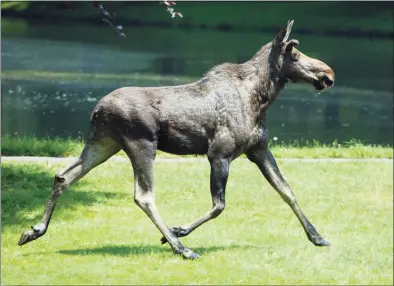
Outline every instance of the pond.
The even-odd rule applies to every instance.
[[[251,58],[261,46],[271,40],[274,35],[255,33],[223,32],[203,29],[194,30],[135,27],[127,28],[127,39],[120,38],[108,25],[93,25],[85,23],[61,22],[55,24],[46,22],[2,19],[2,65],[1,98],[2,104],[1,121],[2,135],[48,137],[83,137],[87,134],[90,112],[99,99],[118,87],[127,86],[152,86],[182,84],[195,80],[214,65],[224,62],[241,62]],[[333,89],[317,95],[311,88],[300,85],[289,85],[279,96],[268,112],[270,136],[284,142],[315,140],[325,143],[350,141],[354,139],[373,144],[393,144],[393,42],[389,40],[380,40],[298,35],[295,25],[292,36],[300,41],[300,50],[329,64],[335,70],[337,81]]]

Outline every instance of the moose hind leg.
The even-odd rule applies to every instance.
[[[158,143],[147,140],[139,139],[141,140],[129,140],[125,142],[123,149],[129,157],[133,166],[134,176],[134,186],[135,190],[134,201],[145,213],[155,225],[169,243],[175,254],[179,254],[186,259],[194,259],[200,256],[187,248],[183,246],[179,240],[168,228],[159,213],[155,203],[154,190],[154,176],[153,167],[157,144]]]
[[[55,175],[52,192],[48,201],[47,202],[43,216],[40,222],[33,226],[22,234],[18,243],[21,246],[42,236],[46,233],[53,212],[60,196],[70,185],[84,176],[92,169],[105,161],[120,150],[120,146],[116,142],[109,138],[104,138],[99,141],[91,141],[86,144],[79,158],[67,168]]]

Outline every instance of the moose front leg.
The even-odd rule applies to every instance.
[[[254,149],[246,153],[248,159],[256,164],[259,168],[262,173],[271,185],[279,194],[283,199],[290,207],[293,211],[299,220],[305,231],[308,238],[314,245],[319,246],[330,246],[330,243],[319,234],[315,228],[309,221],[303,213],[298,204],[296,198],[288,184],[282,176],[274,158],[268,147],[262,146],[260,148]]]
[[[225,191],[229,170],[230,160],[222,158],[210,158],[211,169],[210,180],[210,186],[212,201],[212,208],[206,213],[198,219],[191,223],[183,226],[175,227],[171,228],[172,233],[177,237],[181,237],[185,236],[189,234],[198,227],[210,220],[217,217],[221,214],[225,207]],[[166,243],[167,239],[163,236],[161,239],[162,244]]]

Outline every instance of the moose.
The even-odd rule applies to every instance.
[[[134,201],[147,215],[163,235],[161,243],[168,242],[174,253],[188,259],[195,259],[201,256],[184,246],[178,238],[188,235],[206,222],[219,216],[225,208],[225,190],[231,162],[242,154],[257,166],[266,179],[293,211],[301,224],[309,240],[316,246],[330,246],[329,241],[323,238],[303,213],[289,185],[282,176],[268,145],[268,131],[266,123],[266,112],[279,93],[289,81],[307,83],[313,85],[315,89],[321,91],[334,85],[334,72],[328,65],[319,60],[311,58],[300,52],[296,47],[300,41],[289,38],[294,21],[288,21],[271,42],[265,45],[249,60],[241,64],[225,63],[215,66],[196,82],[175,86],[149,87],[125,87],[114,90],[99,101],[92,112],[90,119],[90,129],[83,151],[75,162],[55,176],[51,194],[47,204],[41,221],[22,234],[18,244],[23,245],[42,236],[46,233],[53,212],[60,196],[70,185],[85,176],[90,170],[104,162],[119,151],[124,150],[131,162],[134,175]],[[210,189],[212,200],[212,208],[195,221],[178,227],[168,228],[159,213],[155,204],[153,167],[157,150],[179,155],[191,154],[206,155],[210,164]]]

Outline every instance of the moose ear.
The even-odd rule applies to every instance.
[[[292,27],[294,23],[294,20],[290,20],[292,21],[288,21],[287,25],[278,33],[274,39],[273,44],[276,46],[281,46],[281,44],[287,41],[291,32]]]
[[[293,48],[294,47],[299,45],[299,41],[295,39],[293,39],[291,40],[286,43],[286,47],[285,50],[287,51],[291,51]]]

